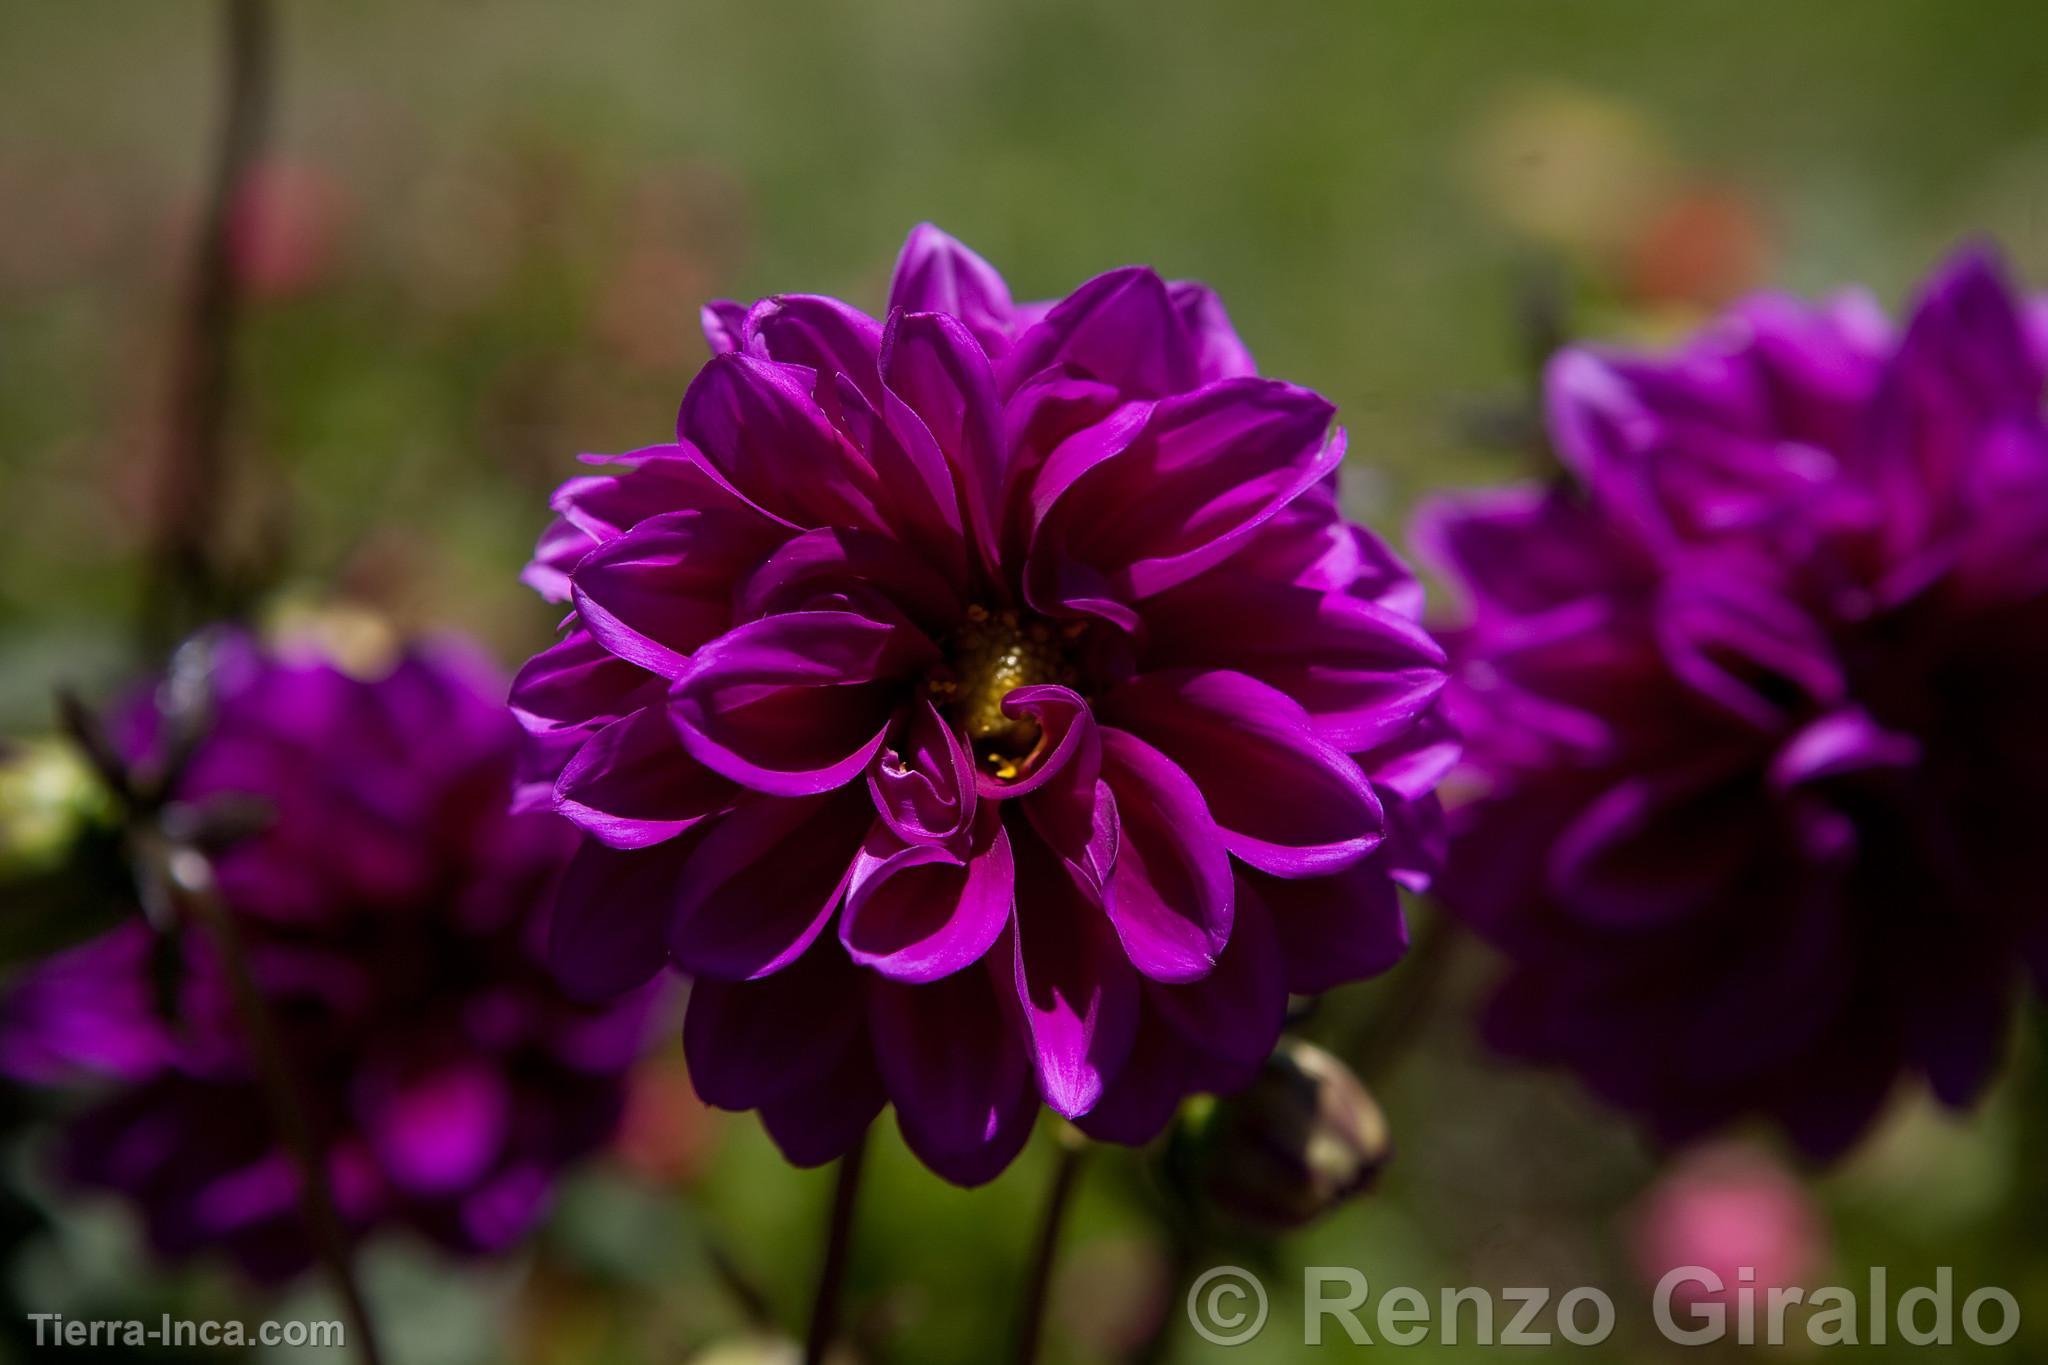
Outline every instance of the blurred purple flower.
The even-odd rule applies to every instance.
[[[998,273],[928,225],[913,232],[898,262],[885,323],[831,298],[792,295],[704,310],[713,355],[683,397],[677,444],[594,461],[624,468],[567,482],[527,577],[546,597],[574,604],[560,643],[524,668],[512,704],[540,741],[528,799],[564,812],[591,836],[563,883],[552,947],[564,980],[593,997],[639,985],[670,960],[696,976],[684,1041],[698,1092],[714,1106],[757,1110],[789,1159],[811,1165],[841,1154],[888,1102],[912,1150],[946,1179],[976,1184],[1009,1164],[1044,1102],[1100,1138],[1139,1142],[1158,1132],[1186,1093],[1244,1085],[1275,1043],[1289,991],[1313,992],[1386,969],[1406,943],[1394,883],[1423,880],[1439,812],[1429,792],[1454,756],[1433,713],[1444,656],[1416,621],[1419,587],[1378,541],[1340,518],[1334,488],[1344,444],[1328,403],[1309,391],[1259,377],[1213,293],[1133,267],[1098,276],[1058,303],[1015,305]]]
[[[2048,434],[2042,418],[2044,346],[1989,255],[1971,252],[1936,276],[1899,334],[1862,295],[1812,308],[1780,297],[1751,299],[1668,360],[1568,350],[1549,372],[1551,430],[1572,477],[1559,486],[1456,499],[1425,516],[1424,534],[1469,590],[1472,618],[1454,640],[1453,717],[1465,732],[1478,799],[1460,810],[1444,900],[1504,948],[1513,966],[1490,1011],[1490,1034],[1509,1053],[1572,1067],[1605,1099],[1643,1115],[1662,1138],[1679,1141],[1749,1113],[1775,1118],[1812,1154],[1837,1154],[1866,1129],[1902,1072],[1921,1072],[1948,1104],[1969,1103],[1993,1071],[2021,977],[2048,967],[2037,837],[2048,815]]]
[[[624,1075],[645,1038],[644,996],[598,1010],[565,998],[542,959],[547,896],[577,840],[557,817],[507,811],[522,736],[503,713],[495,673],[455,646],[412,652],[379,682],[358,681],[323,663],[278,660],[231,636],[218,647],[215,721],[173,795],[189,803],[227,794],[261,796],[276,812],[268,830],[220,856],[217,879],[297,1074],[343,1220],[352,1235],[404,1225],[460,1253],[501,1250],[534,1224],[562,1167],[606,1142],[623,1106]],[[290,1154],[276,1141],[224,974],[198,933],[184,935],[174,1024],[157,1009],[150,934],[139,921],[42,964],[0,1000],[0,1071],[33,1084],[96,1080],[102,1095],[64,1131],[62,1163],[74,1182],[123,1192],[141,1206],[153,1246],[170,1257],[218,1247],[260,1279],[285,1278],[311,1262]],[[161,714],[146,702],[125,723],[124,747],[137,759],[154,750]]]

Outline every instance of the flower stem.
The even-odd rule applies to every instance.
[[[811,1313],[803,1360],[805,1365],[821,1365],[836,1335],[842,1287],[848,1263],[851,1239],[868,1138],[865,1133],[839,1160],[825,1247]]]
[[[1035,1365],[1041,1345],[1044,1316],[1061,1235],[1086,1148],[1086,1139],[1070,1128],[1061,1127],[1058,1161],[1041,1215],[1038,1236],[1020,1308],[1015,1355],[1016,1365]]]
[[[340,1297],[356,1355],[366,1365],[383,1365],[373,1319],[355,1273],[353,1250],[337,1209],[325,1158],[315,1139],[304,1103],[268,1005],[255,980],[240,933],[216,889],[208,860],[194,849],[173,844],[162,849],[162,875],[180,910],[206,934],[226,973],[239,1022],[250,1043],[271,1121],[297,1167],[301,1216],[318,1259]]]
[[[235,200],[266,139],[274,46],[270,0],[224,0],[223,108],[214,145],[206,202],[180,322],[167,439],[158,495],[159,507],[144,590],[142,629],[149,643],[159,648],[187,633],[217,609],[222,586],[215,541],[225,475],[224,441],[231,396],[233,343],[241,307],[241,290],[231,256]]]

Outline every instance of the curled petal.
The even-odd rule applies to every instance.
[[[882,822],[904,843],[944,843],[965,832],[974,815],[976,777],[971,757],[957,734],[928,698],[919,698],[892,727],[892,735],[877,752],[867,778]]]
[[[815,373],[807,368],[780,364],[737,353],[713,356],[686,391],[679,414],[679,430],[735,488],[760,506],[803,527],[834,525],[880,530],[885,521],[877,507],[882,494],[873,469],[838,431],[810,395]]]
[[[878,825],[855,864],[840,927],[840,939],[852,960],[896,981],[928,982],[966,968],[984,958],[1010,919],[1015,887],[1011,844],[997,807],[983,810],[971,846],[960,853],[936,844],[903,844]]]
[[[1003,391],[1011,394],[1040,372],[1057,365],[1110,384],[1132,398],[1159,398],[1193,389],[1198,382],[1197,353],[1165,282],[1149,268],[1127,267],[1094,277],[1052,308],[1043,320],[1023,333],[1003,360]]]
[[[1193,347],[1196,379],[1203,384],[1219,379],[1256,375],[1257,369],[1253,357],[1236,332],[1219,297],[1208,286],[1192,281],[1173,281],[1167,287],[1169,298]]]
[[[958,588],[896,540],[874,533],[827,527],[805,532],[780,545],[738,583],[734,605],[735,617],[744,620],[816,608],[828,601],[844,602],[878,596],[926,631],[937,632],[956,624],[961,608]]]
[[[510,691],[510,707],[529,733],[539,734],[587,728],[614,720],[646,705],[657,691],[665,693],[665,687],[651,674],[604,649],[588,632],[579,627],[571,629],[560,642],[530,659],[515,678]]]
[[[895,434],[907,449],[930,443],[945,461],[964,511],[963,524],[968,528],[987,568],[998,569],[996,536],[1005,462],[1003,413],[987,354],[961,321],[944,313],[893,313],[882,349],[883,412]]]
[[[809,368],[825,378],[836,373],[848,377],[872,405],[879,401],[878,358],[882,328],[876,320],[837,299],[813,295],[783,295],[757,302],[745,318],[744,333],[749,352],[765,359]]]

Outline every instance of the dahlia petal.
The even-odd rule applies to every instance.
[[[1166,756],[1131,734],[1105,727],[1101,731],[1105,780],[1115,798],[1120,833],[1114,870],[1105,888],[1105,908],[1134,966],[1153,980],[1182,983],[1206,975],[1230,935],[1234,897],[1233,879],[1222,836],[1194,782]]]
[[[1554,489],[1516,488],[1438,498],[1424,504],[1416,519],[1414,537],[1435,563],[1454,572],[1482,621],[1501,611],[1525,615],[1611,589],[1649,571],[1649,563],[1615,535],[1613,527],[1579,500]]]
[[[1208,286],[1192,281],[1173,281],[1167,287],[1169,298],[1193,347],[1195,374],[1198,382],[1206,383],[1221,379],[1256,375],[1257,369],[1253,357],[1236,332],[1219,297]]]
[[[1333,409],[1317,394],[1273,381],[1242,379],[1217,382],[1194,393],[1163,400],[1151,411],[1142,431],[1125,435],[1119,427],[1113,450],[1075,437],[1048,458],[1032,495],[1037,517],[1026,567],[1027,588],[1047,580],[1060,560],[1075,560],[1107,578],[1122,600],[1137,601],[1186,581],[1234,553],[1257,528],[1340,465],[1343,435],[1328,436]]]
[[[1062,443],[1109,418],[1124,403],[1121,394],[1111,385],[1051,370],[1027,383],[1009,399],[1004,412],[1006,458],[1001,497],[1000,544],[1003,564],[1023,563],[1034,518],[1031,496],[1043,463]]]
[[[1446,706],[1440,703],[1416,719],[1408,729],[1389,740],[1352,756],[1378,789],[1410,802],[1424,800],[1456,767],[1464,749],[1456,727],[1451,723]]]
[[[671,694],[671,715],[692,757],[753,790],[793,796],[834,789],[856,778],[883,744],[897,689],[892,682],[936,658],[931,642],[906,623],[887,623],[849,612],[810,610],[747,622],[701,648]]]
[[[1441,646],[1413,619],[1356,597],[1246,578],[1230,562],[1146,602],[1142,614],[1149,631],[1144,661],[1146,668],[1204,667],[1230,669],[1256,678],[1300,702],[1325,740],[1349,750],[1362,750],[1408,727],[1437,697],[1447,681],[1447,662]]]
[[[694,1091],[707,1105],[740,1112],[825,1085],[833,1071],[851,1060],[840,1040],[866,1041],[865,981],[828,942],[821,942],[784,970],[757,980],[727,981],[706,977],[692,982],[683,1028],[683,1048]]]
[[[1218,959],[1216,969],[1201,980],[1181,985],[1155,985],[1147,990],[1148,1003],[1175,1032],[1210,1056],[1253,1067],[1266,1060],[1279,1036],[1287,1014],[1288,974],[1272,916],[1250,883],[1239,880],[1231,940]]]
[[[889,294],[888,311],[947,313],[959,319],[991,356],[1008,348],[1013,310],[1010,293],[1001,275],[981,257],[933,225],[925,222],[911,231],[899,256]]]
[[[517,673],[510,690],[510,706],[526,730],[536,734],[600,725],[630,713],[649,700],[649,692],[663,688],[655,676],[607,651],[589,632],[578,627],[570,630],[561,641],[531,658]]]
[[[1560,899],[1588,922],[1621,926],[1642,925],[1683,915],[1709,903],[1743,873],[1759,845],[1770,810],[1759,808],[1740,784],[1717,779],[1713,774],[1682,773],[1624,777],[1581,812],[1552,849],[1548,879]]]
[[[1136,1032],[1139,1009],[1139,979],[1099,904],[1036,840],[1027,840],[1020,871],[1020,900],[1029,910],[1014,920],[1011,939],[1015,991],[1029,1039],[1040,1092],[1053,1110],[1071,1120],[1091,1109],[1129,1056]]]
[[[734,600],[735,617],[742,620],[813,609],[829,599],[843,601],[865,594],[877,594],[912,621],[933,635],[950,628],[959,619],[961,604],[957,587],[894,539],[867,532],[827,527],[801,533],[778,547],[739,583]]]
[[[655,516],[589,553],[571,573],[573,596],[582,626],[611,653],[652,672],[675,678],[687,668],[690,653],[732,625],[731,582],[766,555],[781,538],[773,524],[743,515],[691,510]]]
[[[876,1058],[904,1140],[923,1162],[943,1178],[960,1185],[982,1184],[1002,1171],[1024,1146],[1035,1120],[1038,1102],[1030,1061],[1005,1012],[990,971],[968,970],[916,987],[879,979],[871,987],[870,1025],[876,1044]]]
[[[976,775],[971,758],[958,736],[929,698],[919,698],[892,727],[891,738],[878,750],[868,773],[869,786],[882,821],[904,843],[944,843],[965,832],[974,816]]]
[[[479,1061],[423,1065],[406,1056],[370,1062],[357,1076],[352,1100],[367,1137],[385,1171],[409,1194],[430,1197],[465,1188],[477,1180],[500,1156],[508,1136],[512,1100],[502,1076]]]
[[[1154,1008],[1142,1010],[1140,1024],[1130,1058],[1094,1108],[1076,1123],[1083,1132],[1097,1140],[1137,1146],[1153,1140],[1173,1121],[1185,1097],[1202,1092],[1231,1093],[1251,1083],[1259,1066],[1221,1060],[1189,1044]]]
[[[1786,741],[1771,764],[1770,781],[1779,792],[1846,774],[1886,768],[1908,769],[1920,762],[1923,747],[1912,736],[1885,728],[1861,708],[1851,706],[1831,712],[1808,724]]]
[[[557,980],[576,998],[594,1001],[618,997],[650,980],[666,964],[669,929],[677,901],[677,881],[695,841],[682,838],[641,850],[621,851],[587,839],[572,857],[555,891],[547,945],[547,958]]]
[[[690,510],[750,516],[795,530],[744,498],[692,445],[680,443],[643,448],[620,455],[584,456],[585,460],[624,467],[621,473],[580,477],[566,482],[550,498],[553,510],[600,545],[661,513]]]
[[[1325,878],[1281,879],[1254,872],[1241,873],[1240,888],[1249,887],[1267,909],[1283,966],[1285,990],[1302,995],[1316,995],[1340,985],[1377,976],[1392,967],[1406,953],[1409,937],[1398,894],[1386,868],[1387,855],[1377,855]]]
[[[716,300],[704,305],[700,311],[700,326],[709,350],[714,355],[742,350],[744,344],[744,325],[749,310],[747,306],[730,300]]]
[[[960,854],[934,843],[904,845],[880,825],[854,864],[839,936],[852,960],[894,980],[921,984],[961,971],[985,957],[1010,919],[1015,889],[1011,844],[997,807],[982,811],[972,847]]]
[[[881,324],[856,308],[828,296],[784,295],[759,300],[748,313],[743,327],[749,353],[765,359],[805,367],[824,377],[843,375],[853,383],[871,405],[880,402],[878,359],[882,333]]]
[[[1171,759],[1202,792],[1226,847],[1246,863],[1279,876],[1323,876],[1359,861],[1381,842],[1385,817],[1370,782],[1348,755],[1317,736],[1308,715],[1286,695],[1239,672],[1186,670],[1143,675],[1117,688],[1097,704],[1105,722],[1137,735]]]
[[[873,817],[863,790],[809,797],[760,797],[743,802],[713,825],[691,853],[680,874],[681,896],[669,935],[670,955],[687,971],[728,981],[768,976],[795,962],[819,935],[838,906],[862,840]]]
[[[567,601],[570,594],[569,573],[595,542],[583,531],[565,518],[555,517],[539,538],[530,561],[520,574],[520,581],[536,591],[544,600],[557,603]]]
[[[862,1139],[888,1100],[865,1028],[852,1032],[848,1044],[817,1084],[792,1090],[759,1106],[763,1126],[787,1162],[802,1169],[820,1166],[845,1155]]]
[[[713,466],[751,501],[806,528],[825,524],[879,530],[884,522],[877,505],[881,492],[873,470],[839,433],[810,395],[812,371],[735,353],[714,356],[690,384],[679,411],[679,433],[703,452]]]
[[[1085,701],[1070,689],[1054,685],[1035,685],[1013,689],[1002,703],[1006,715],[1032,718],[1042,730],[1037,765],[1016,781],[1004,782],[985,772],[977,775],[985,799],[1023,799],[1024,812],[1039,835],[1088,887],[1099,893],[1115,861],[1119,834],[1113,794],[1101,780],[1101,748],[1096,723]]]
[[[1693,579],[1670,582],[1665,587],[1656,624],[1658,637],[1673,671],[1681,681],[1766,733],[1779,733],[1790,714],[1835,704],[1846,686],[1841,667],[1823,630],[1806,612],[1774,593],[1731,579]]]
[[[882,348],[883,412],[893,432],[907,449],[932,442],[947,463],[964,510],[963,520],[991,573],[1000,567],[996,540],[1005,463],[1003,412],[988,355],[961,320],[941,312],[893,313]]]
[[[696,822],[729,806],[741,791],[734,782],[689,758],[661,704],[643,708],[607,725],[588,740],[563,769],[555,789],[556,809],[600,842],[621,849],[640,848],[672,838]]]
[[[1001,375],[1004,393],[1015,393],[1026,381],[1052,366],[1065,366],[1080,374],[1107,382],[1133,398],[1160,398],[1192,389],[1198,384],[1197,352],[1164,281],[1149,268],[1128,267],[1096,276],[1053,307],[1042,321],[1022,333],[1003,361]]]

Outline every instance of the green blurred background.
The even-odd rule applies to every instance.
[[[252,298],[240,338],[222,554],[263,587],[271,616],[340,631],[473,629],[510,663],[546,639],[553,617],[514,578],[573,455],[662,441],[701,348],[695,310],[707,298],[818,290],[878,308],[902,233],[931,218],[995,261],[1025,297],[1135,259],[1216,285],[1264,370],[1330,393],[1351,430],[1350,507],[1392,537],[1424,490],[1509,478],[1542,458],[1527,423],[1535,357],[1559,334],[1663,338],[1746,287],[1869,284],[1890,304],[1958,238],[1995,237],[2025,278],[2048,279],[2048,13],[2037,3],[1632,3],[1626,0],[1217,4],[898,0],[843,4],[284,2],[273,133],[237,220],[237,263]],[[183,0],[11,1],[0,23],[0,730],[44,729],[53,681],[105,687],[131,667],[139,572],[164,444],[174,327],[217,109],[219,16]],[[1657,1340],[1637,1261],[1659,1158],[1560,1080],[1501,1070],[1478,1053],[1467,1022],[1485,956],[1457,944],[1410,1046],[1374,1069],[1401,1151],[1375,1195],[1300,1236],[1204,1251],[1270,1272],[1274,1318],[1256,1344],[1223,1352],[1175,1324],[1170,1360],[1312,1361],[1298,1340],[1300,1264],[1356,1265],[1378,1286],[1602,1285],[1621,1311],[1613,1342],[1560,1359],[1706,1359]],[[746,1308],[714,1267],[725,1257],[785,1325],[800,1322],[830,1177],[784,1170],[752,1122],[699,1112],[669,1056],[651,1063],[625,1154],[577,1182],[530,1253],[479,1272],[400,1246],[379,1251],[370,1278],[404,1361],[666,1362],[747,1331]],[[1937,1117],[1917,1095],[1841,1170],[1801,1180],[1814,1224],[1806,1283],[1929,1282],[1936,1264],[2048,1306],[2037,1049],[2018,1039],[2012,1077],[1969,1122]],[[1026,1160],[985,1191],[942,1187],[885,1135],[866,1192],[850,1306],[877,1358],[949,1365],[1001,1356],[1049,1154],[1049,1123]],[[1116,1361],[1175,1309],[1147,1160],[1103,1151],[1089,1165],[1053,1303],[1049,1358]],[[33,1134],[12,1160],[52,1225],[13,1266],[14,1298],[41,1309],[171,1304],[193,1316],[321,1315],[319,1293],[266,1307],[220,1273],[149,1268],[118,1209],[61,1199],[39,1182]],[[1399,1005],[1402,974],[1336,996],[1312,1027],[1337,1037]],[[2048,1360],[2048,1332],[2030,1322],[2005,1358]],[[1416,1360],[1468,1359],[1471,1347],[1416,1346]]]

